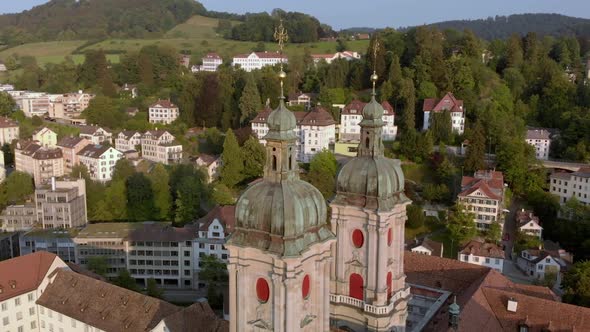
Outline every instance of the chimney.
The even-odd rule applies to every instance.
[[[52,191],[55,191],[56,189],[56,181],[55,177],[52,177],[51,180],[51,187]]]
[[[517,312],[517,308],[518,304],[517,300],[511,297],[511,298],[508,299],[507,307],[507,311],[512,312]]]

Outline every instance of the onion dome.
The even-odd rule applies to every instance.
[[[274,139],[279,139],[290,140],[298,138],[295,133],[296,125],[296,119],[293,113],[287,109],[284,103],[284,99],[281,99],[278,108],[271,113],[268,118],[267,123],[269,130],[268,134],[264,138],[265,140]]]

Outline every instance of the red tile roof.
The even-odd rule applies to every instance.
[[[498,246],[494,244],[490,243],[485,243],[473,240],[464,246],[460,252],[460,254],[469,255],[471,254],[475,256],[504,259],[505,257],[504,251]]]
[[[310,111],[304,113],[302,118],[297,120],[300,125],[325,126],[332,125],[336,123],[332,115],[327,110],[320,106],[316,106]],[[303,112],[295,112],[295,114],[301,113]]]
[[[45,277],[48,273],[51,266],[57,257],[55,254],[50,253],[43,251],[38,252],[0,262],[0,289],[3,289],[0,293],[0,302],[31,291],[37,289]]]
[[[206,54],[204,58],[207,59],[221,59],[221,58],[218,54],[213,52],[214,53],[210,53]]]
[[[150,108],[177,108],[177,106],[169,100],[158,100],[158,101],[151,105]]]
[[[442,99],[430,98],[424,100],[423,107],[423,111],[428,112],[430,111],[439,112],[446,110],[453,112],[463,112],[463,100],[457,100],[451,92],[448,92]]]
[[[346,115],[361,115],[364,107],[367,103],[357,100],[353,100],[348,104],[344,107],[341,114]],[[390,115],[395,114],[395,111],[392,105],[388,102],[384,100],[381,104],[384,109],[384,115]]]
[[[4,117],[0,117],[0,128],[18,127],[18,125],[16,122],[9,118]]]
[[[229,205],[227,206],[217,206],[213,209],[205,216],[197,221],[200,231],[207,231],[211,223],[216,219],[221,223],[224,228],[225,234],[230,234],[233,230],[235,226],[235,205]]]
[[[468,176],[464,176],[461,183],[462,191],[458,196],[463,197],[467,196],[480,189],[488,198],[501,200],[504,186],[503,175],[500,171],[486,171],[482,170],[476,172],[473,177]]]
[[[272,111],[272,110],[270,107],[266,106],[263,110],[259,111],[259,112],[256,116],[251,122],[254,123],[267,123],[268,116],[269,116]]]

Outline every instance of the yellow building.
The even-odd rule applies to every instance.
[[[38,141],[41,146],[47,148],[52,148],[56,147],[57,143],[57,134],[53,131],[47,127],[43,127],[43,128],[38,130],[33,133],[33,139],[34,141]]]
[[[348,142],[344,141],[342,142],[336,142],[335,144],[334,153],[338,155],[342,155],[352,157],[356,157],[359,143],[357,142]]]

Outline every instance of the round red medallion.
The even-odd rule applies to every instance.
[[[268,301],[270,295],[270,291],[268,283],[265,279],[261,278],[259,278],[256,283],[256,291],[257,297],[260,302],[265,303]]]
[[[302,283],[302,296],[304,299],[308,298],[308,297],[310,293],[310,279],[309,275],[305,275],[305,276]]]
[[[364,242],[364,236],[361,230],[357,229],[353,231],[352,236],[352,241],[355,247],[360,248],[363,246]]]
[[[392,228],[389,228],[388,233],[388,246],[391,246],[392,244],[393,239],[393,235]]]

